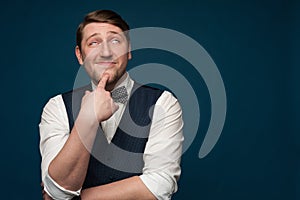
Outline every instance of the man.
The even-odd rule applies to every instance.
[[[77,44],[75,51],[78,61],[85,69],[91,80],[91,85],[53,97],[48,102],[43,110],[40,125],[40,149],[42,157],[41,169],[42,173],[43,195],[44,199],[140,199],[171,199],[172,194],[177,191],[177,182],[181,173],[180,162],[183,138],[182,131],[183,124],[181,108],[178,102],[171,93],[146,86],[142,86],[132,80],[126,70],[127,63],[131,58],[129,34],[129,25],[116,13],[109,10],[98,10],[88,14],[78,28],[77,33]],[[121,98],[117,97],[113,100],[115,93],[124,95]],[[119,91],[120,87],[124,91]]]

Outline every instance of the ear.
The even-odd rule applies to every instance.
[[[131,51],[131,45],[129,43],[128,50],[128,55],[127,53],[128,60],[131,60],[132,56]]]
[[[84,64],[83,63],[83,58],[79,47],[78,44],[75,48],[75,54],[80,65]]]

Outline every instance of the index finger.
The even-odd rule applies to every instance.
[[[104,75],[100,80],[97,87],[105,89],[105,87],[109,77],[108,75]]]

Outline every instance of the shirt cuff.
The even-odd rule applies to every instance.
[[[174,192],[175,193],[177,190],[177,182],[172,179],[168,174],[161,172],[159,173],[155,173],[143,174],[139,176],[140,178],[146,186],[158,200],[170,200]]]
[[[46,172],[46,175],[43,181],[44,185],[44,189],[51,198],[58,200],[71,200],[73,197],[78,196],[80,195],[81,189],[80,189],[76,191],[71,191],[66,189],[62,187],[58,184],[49,176],[48,172]]]

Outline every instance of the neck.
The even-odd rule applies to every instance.
[[[113,90],[115,88],[119,87],[119,85],[120,85],[124,82],[127,77],[128,76],[126,72],[119,78],[119,79],[112,82],[108,82],[106,86],[106,90],[109,91]]]

